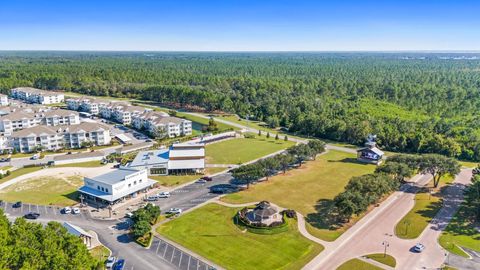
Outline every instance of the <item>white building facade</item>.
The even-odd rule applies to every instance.
[[[47,105],[51,104],[55,104],[64,102],[64,94],[59,92],[47,91],[39,89],[28,87],[21,87],[17,88],[11,89],[11,97],[17,99],[22,100],[29,103],[35,103]]]

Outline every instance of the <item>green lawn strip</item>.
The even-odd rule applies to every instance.
[[[394,257],[390,255],[386,254],[385,257],[383,253],[377,253],[375,254],[371,254],[364,256],[367,258],[374,260],[378,262],[394,268],[396,265],[396,261]]]
[[[5,167],[1,167],[0,170],[6,171],[11,169],[14,167],[12,166],[3,166]]]
[[[475,168],[480,165],[480,163],[479,162],[463,161],[459,161],[459,162],[463,167],[470,168]]]
[[[190,182],[197,179],[201,178],[203,175],[168,175],[166,176],[150,176],[148,177],[152,179],[158,181],[161,185],[166,186],[175,186]],[[226,170],[228,168],[207,168],[206,171],[205,175],[209,175]]]
[[[479,226],[479,224],[473,224],[471,220],[467,219],[466,209],[465,205],[462,205],[454,217],[446,228],[442,233],[439,239],[439,242],[441,246],[450,252],[460,256],[467,257],[469,256],[458,247],[464,247],[480,252],[480,232],[475,228]]]
[[[299,269],[323,250],[322,246],[303,237],[297,230],[297,223],[294,219],[289,220],[290,229],[286,232],[270,235],[261,235],[242,231],[233,223],[233,218],[239,209],[230,208],[216,204],[209,204],[164,224],[157,229],[159,233],[221,266],[227,269]]]
[[[376,266],[363,261],[359,259],[353,259],[343,263],[339,268],[338,266],[337,270],[382,270],[382,268]]]
[[[332,203],[332,199],[339,193],[343,191],[345,186],[352,177],[371,173],[375,170],[375,165],[369,165],[357,162],[355,154],[332,150],[318,157],[316,161],[308,162],[300,168],[288,171],[285,175],[281,174],[273,177],[269,180],[252,186],[247,190],[225,196],[220,200],[231,203],[246,203],[256,201],[268,200],[282,207],[296,210],[303,214],[308,222],[307,229],[311,234],[321,239],[328,241],[333,241],[345,231],[347,227],[333,228],[329,224],[324,221],[326,211]]]
[[[441,201],[440,197],[431,195],[427,192],[420,192],[415,195],[415,203],[413,208],[399,221],[395,227],[395,233],[399,238],[406,239],[414,239],[418,237],[423,231],[441,208]]]
[[[206,145],[207,164],[241,164],[264,156],[289,147],[294,145],[292,141],[276,140],[272,137],[268,139],[264,136],[261,137],[232,139]]]
[[[193,122],[195,122],[202,125],[208,125],[209,121],[209,119],[183,112],[177,112],[176,115],[178,117],[184,118]],[[240,130],[240,128],[236,127],[223,123],[217,121],[216,124],[217,122],[218,131],[223,132],[223,131],[234,130]]]
[[[100,162],[102,161],[89,161],[87,162],[74,163],[66,164],[57,165],[53,166],[58,168],[61,167],[98,167],[103,166],[105,165]]]
[[[6,176],[1,179],[0,178],[0,183],[3,183],[12,179],[20,176],[26,174],[37,171],[42,169],[42,167],[30,167],[26,168],[22,168],[15,170],[11,171],[10,175]]]
[[[102,265],[103,266],[105,262],[110,255],[110,250],[104,246],[103,245],[99,245],[99,246],[93,248],[89,250],[89,251],[93,258],[94,258],[99,261]]]
[[[27,179],[7,187],[0,191],[0,199],[11,202],[20,201],[27,203],[43,205],[50,205],[69,206],[77,203],[78,194],[77,190],[83,183],[83,177],[77,176],[64,177],[66,178],[56,177],[39,177]]]

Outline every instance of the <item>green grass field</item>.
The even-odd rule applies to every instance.
[[[469,256],[458,247],[464,247],[480,252],[480,231],[477,229],[480,225],[480,224],[472,224],[471,221],[466,218],[465,209],[462,205],[455,216],[451,221],[440,237],[439,242],[441,246],[450,252],[463,257],[467,257]]]
[[[68,177],[41,177],[26,179],[10,186],[0,191],[0,199],[11,202],[20,201],[28,203],[43,205],[54,205],[65,206],[72,205],[76,203],[75,199],[77,198],[77,189],[83,185],[83,177],[77,176],[72,176]]]
[[[378,253],[374,254],[370,254],[365,256],[366,257],[373,260],[391,267],[395,267],[396,265],[396,261],[394,257],[390,255],[386,254],[386,256],[385,257],[383,253]]]
[[[11,171],[10,175],[8,176],[6,176],[1,179],[0,178],[0,183],[3,183],[12,179],[20,176],[26,174],[37,171],[42,169],[42,167],[30,167],[28,168],[22,168],[15,170]]]
[[[294,142],[281,140],[282,139],[276,140],[272,137],[268,139],[264,136],[254,138],[246,138],[232,139],[211,144],[206,145],[207,164],[241,164],[264,156],[289,147],[294,145]]]
[[[338,151],[330,151],[318,157],[316,161],[308,162],[300,168],[288,171],[285,175],[281,174],[273,177],[268,181],[251,186],[249,190],[247,190],[225,196],[221,200],[232,203],[244,203],[265,200],[271,201],[283,207],[296,210],[303,214],[311,226],[307,226],[310,233],[319,238],[329,241],[333,241],[344,232],[345,228],[341,228],[333,230],[323,220],[325,213],[324,209],[331,205],[333,198],[342,191],[352,176],[357,176],[374,172],[375,165],[368,165],[356,162],[356,155]]]
[[[54,167],[58,168],[61,167],[98,167],[103,166],[105,165],[100,162],[102,161],[87,161],[89,162],[85,162],[75,163],[67,164],[55,165]]]
[[[399,238],[408,239],[414,239],[418,237],[423,231],[436,214],[441,208],[441,201],[440,197],[431,195],[427,192],[420,192],[415,195],[415,204],[413,208],[399,221],[395,227],[395,233]]]
[[[161,185],[166,186],[175,186],[190,182],[194,180],[198,179],[204,175],[167,175],[169,176],[150,176],[151,179],[158,181]],[[217,173],[225,170],[228,168],[208,168],[206,169],[206,173],[205,175],[209,175]]]
[[[243,270],[252,269],[264,270],[277,269],[299,269],[323,250],[323,247],[303,237],[297,230],[297,225],[294,219],[289,220],[289,231],[273,235],[261,235],[242,231],[234,224],[232,219],[239,209],[230,208],[215,204],[209,204],[160,226],[157,231],[166,237],[227,269],[239,269]]]
[[[336,269],[339,270],[382,270],[382,268],[376,266],[363,261],[359,259],[353,259],[346,262]]]
[[[110,250],[105,247],[106,246],[101,245],[99,246],[98,246],[89,250],[90,254],[97,260],[102,263],[102,266],[110,255]]]

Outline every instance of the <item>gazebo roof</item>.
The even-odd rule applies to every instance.
[[[253,211],[254,215],[256,216],[265,217],[269,217],[273,215],[278,213],[278,210],[272,206],[271,206],[269,202],[263,201],[259,203]]]

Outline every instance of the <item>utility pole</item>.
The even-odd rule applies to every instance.
[[[387,251],[387,249],[389,246],[388,240],[387,242],[386,240],[382,242],[382,244],[384,247],[384,257],[386,257]]]

